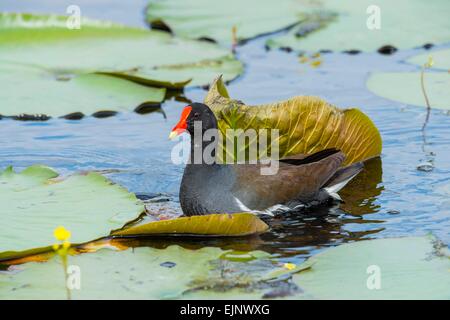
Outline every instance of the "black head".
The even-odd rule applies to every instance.
[[[180,134],[185,131],[188,131],[192,136],[194,133],[194,128],[195,122],[201,123],[202,133],[209,129],[217,129],[217,121],[215,116],[211,109],[207,105],[200,103],[192,103],[184,108],[181,115],[180,120],[176,126],[173,129],[169,137],[174,137]]]

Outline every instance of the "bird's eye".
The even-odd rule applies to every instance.
[[[199,118],[200,114],[197,112],[195,112],[193,116],[195,119]]]

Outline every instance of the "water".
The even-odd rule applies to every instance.
[[[271,231],[258,237],[235,239],[164,239],[126,240],[130,245],[164,247],[174,243],[193,248],[207,245],[240,250],[265,250],[285,261],[299,262],[323,248],[354,240],[385,237],[423,235],[431,232],[446,243],[450,243],[450,116],[443,111],[433,110],[424,133],[422,128],[426,115],[426,109],[390,101],[374,95],[364,85],[370,72],[387,71],[412,71],[420,68],[402,62],[405,58],[424,52],[423,48],[400,51],[390,57],[374,53],[354,55],[334,53],[321,55],[322,64],[316,68],[300,63],[297,54],[264,50],[264,39],[258,39],[238,48],[237,55],[245,63],[246,69],[244,74],[228,86],[231,96],[251,104],[279,101],[297,95],[317,95],[341,107],[358,107],[370,116],[380,130],[383,140],[382,158],[368,164],[366,169],[340,193],[345,203],[329,208],[316,209],[303,216],[289,216],[270,221]],[[11,164],[18,170],[37,163],[51,166],[64,175],[83,170],[102,170],[109,178],[136,193],[161,194],[170,201],[149,204],[151,208],[170,213],[179,212],[178,191],[184,166],[174,165],[169,158],[173,143],[167,137],[185,104],[172,99],[162,104],[162,111],[144,115],[126,113],[103,119],[89,117],[79,120],[51,119],[45,122],[26,122],[4,119],[0,121],[0,169]],[[130,25],[143,25],[141,11],[145,2],[136,0],[119,15],[115,15],[116,9],[104,9],[104,1],[97,1],[97,5],[86,6],[85,14],[95,18],[106,18]],[[44,7],[27,3],[27,11],[64,13],[65,9],[53,2],[45,1]],[[202,101],[206,91],[199,88],[185,90],[185,96],[192,101]],[[24,10],[24,6],[14,1],[3,1],[0,10]],[[432,171],[417,170],[417,166],[432,160]]]

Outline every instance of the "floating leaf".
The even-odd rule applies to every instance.
[[[230,260],[228,255],[233,255],[232,251],[225,251],[218,248],[204,247],[197,250],[184,249],[178,246],[170,246],[164,249],[141,247],[119,252],[105,249],[93,253],[69,257],[69,264],[79,268],[81,284],[80,290],[75,289],[71,291],[72,299],[173,299],[177,298],[200,299],[212,298],[223,299],[228,297],[252,299],[261,298],[263,293],[277,288],[281,289],[287,284],[285,280],[290,278],[292,273],[301,271],[301,269],[289,271],[284,269],[265,252],[255,251],[239,253],[253,258],[238,261]],[[14,267],[14,271],[0,273],[0,299],[65,299],[64,276],[57,259],[52,258],[44,264],[33,262]],[[72,280],[77,275],[72,274]],[[290,284],[295,288],[295,284]]]
[[[31,166],[17,174],[10,166],[0,173],[0,214],[2,221],[0,228],[0,248],[1,258],[17,255],[19,251],[33,248],[49,246],[54,243],[53,230],[58,226],[63,225],[72,232],[71,243],[81,243],[108,235],[111,230],[119,228],[129,221],[135,218],[144,211],[144,206],[137,198],[122,187],[113,184],[100,174],[94,173],[72,175],[66,178],[58,178],[58,174],[50,168],[43,166]]]
[[[42,166],[32,166],[19,173],[14,172],[10,166],[0,173],[0,195],[2,219],[3,223],[0,227],[0,260],[21,259],[29,255],[37,255],[47,258],[46,253],[51,250],[50,245],[54,242],[53,231],[57,226],[63,225],[72,232],[71,243],[83,243],[106,236],[115,229],[111,234],[116,237],[145,235],[186,236],[241,236],[265,232],[269,227],[255,215],[246,213],[236,214],[217,214],[202,216],[185,217],[169,220],[138,224],[129,222],[137,218],[144,210],[143,204],[135,196],[119,186],[115,185],[99,174],[93,173],[73,175],[63,179],[52,169]],[[88,245],[73,249],[75,252],[88,250]]]
[[[78,267],[81,273],[81,290],[71,290],[72,299],[165,299],[181,297],[184,291],[189,289],[191,281],[207,278],[210,261],[220,258],[224,251],[217,248],[203,248],[199,250],[192,250],[184,249],[178,246],[172,246],[162,250],[144,247],[119,252],[105,249],[92,254],[86,254],[69,257],[69,264]],[[0,274],[0,299],[66,299],[64,274],[57,257],[53,257],[50,261],[43,263],[32,262],[18,267],[22,272],[9,274],[5,273]],[[173,267],[169,268],[164,266],[166,262],[171,262]]]
[[[159,0],[149,2],[147,13],[147,21],[157,27],[167,27],[176,35],[193,39],[207,38],[229,46],[233,41],[233,29],[235,29],[238,41],[246,40],[260,35],[277,31],[293,25],[302,19],[300,12],[302,8],[296,0],[282,0],[278,1],[264,0],[248,0],[244,1],[236,0],[225,1],[215,0]]]
[[[113,236],[160,235],[173,235],[216,236],[241,236],[265,232],[269,227],[254,214],[244,213],[238,213],[234,214],[213,214],[200,216],[182,217],[175,219],[144,223],[111,232]]]
[[[281,48],[290,48],[294,50],[318,51],[324,49],[339,51],[350,50],[375,51],[386,45],[390,45],[402,49],[420,46],[428,43],[437,44],[450,42],[450,21],[447,14],[450,8],[450,3],[446,0],[436,0],[431,2],[425,2],[421,0],[398,0],[394,2],[387,0],[380,0],[375,3],[371,0],[354,1],[350,0],[328,0],[322,3],[303,3],[304,12],[310,15],[304,22],[290,30],[287,34],[272,38],[267,41],[268,47]],[[335,13],[336,19],[322,19],[320,13],[325,12]],[[411,17],[417,17],[412,24]],[[379,30],[377,25],[379,19]]]
[[[144,247],[119,252],[106,249],[94,253],[69,257],[70,264],[79,267],[81,272],[81,290],[72,290],[72,298],[77,299],[164,299],[170,298],[211,299],[239,298],[256,299],[265,296],[284,297],[283,291],[297,299],[423,299],[449,299],[449,251],[432,237],[409,237],[407,238],[368,240],[343,245],[328,249],[290,270],[265,253],[254,251],[245,253],[250,259],[236,261],[226,258],[234,252],[208,247],[197,250],[184,249],[175,245],[164,249]],[[65,299],[64,276],[57,259],[53,258],[46,263],[28,263],[14,268],[14,272],[0,272],[0,299]],[[381,269],[381,290],[368,290],[367,285],[368,278],[374,274],[367,273],[368,267],[376,265]],[[293,281],[285,282],[292,277]]]
[[[305,261],[310,268],[294,276],[294,281],[303,289],[306,298],[319,299],[450,299],[450,257],[445,247],[440,244],[433,237],[407,237],[405,238],[381,239],[357,242],[343,245],[327,250]],[[380,288],[375,287],[378,275]]]
[[[367,87],[373,92],[378,95],[388,99],[397,101],[406,104],[426,107],[425,98],[421,86],[421,76],[420,72],[406,72],[404,73],[375,73],[371,75],[367,82]],[[425,72],[424,79],[424,86],[432,108],[450,110],[450,74],[443,72]]]
[[[2,104],[0,108],[0,114],[4,116],[12,116],[20,114],[36,114],[40,113],[56,117],[68,115],[72,113],[79,112],[85,115],[90,115],[100,110],[115,111],[127,111],[132,110],[144,103],[158,103],[164,100],[166,89],[144,86],[125,80],[104,75],[92,74],[67,75],[68,79],[62,79],[65,75],[39,68],[27,66],[15,66],[0,62],[0,82],[1,86],[0,97]]]
[[[30,101],[38,106],[32,110],[32,114],[44,114],[51,116],[64,114],[66,109],[82,108],[83,96],[92,97],[96,92],[98,97],[90,102],[88,106],[84,106],[88,115],[100,110],[122,109],[132,110],[143,102],[161,102],[165,92],[154,88],[161,87],[178,90],[186,85],[205,85],[219,73],[223,73],[226,79],[231,80],[242,72],[242,64],[227,51],[211,43],[177,39],[163,32],[127,27],[98,21],[82,20],[82,29],[68,29],[65,24],[66,17],[0,13],[0,65],[15,79],[13,90],[2,90],[2,98],[7,97],[10,103],[0,109],[0,114],[8,115],[24,113]],[[102,77],[90,76],[89,80],[96,83],[92,88],[81,77],[88,73],[101,73]],[[8,78],[5,74],[0,80],[0,84],[3,88],[8,85]],[[66,98],[63,93],[59,95],[59,90],[77,93]],[[54,112],[60,107],[56,98],[63,101],[61,110]],[[145,92],[140,84],[152,87]],[[64,87],[60,82],[67,82]],[[111,99],[117,102],[110,104]],[[123,90],[115,90],[123,86]]]
[[[438,69],[448,71],[450,71],[450,49],[445,49],[443,50],[436,51],[429,53],[423,54],[415,56],[407,60],[410,63],[416,64],[420,66],[424,66],[425,62],[426,64],[431,56],[433,63],[432,69]]]
[[[219,77],[212,86],[205,99],[205,103],[212,108],[219,122],[219,127],[223,137],[230,141],[226,133],[226,129],[279,129],[279,152],[281,157],[297,154],[310,154],[328,148],[336,148],[342,150],[346,156],[346,163],[348,164],[372,158],[380,155],[382,146],[381,137],[377,129],[370,119],[358,109],[347,109],[343,110],[329,104],[319,98],[304,96],[295,97],[285,101],[257,106],[248,106],[239,101],[231,99],[222,81]],[[249,147],[248,143],[245,147]]]

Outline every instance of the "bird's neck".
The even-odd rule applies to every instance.
[[[211,165],[216,164],[216,151],[218,144],[218,135],[213,136],[207,135],[206,136],[204,132],[200,135],[191,135],[191,141],[190,164],[202,164]]]

